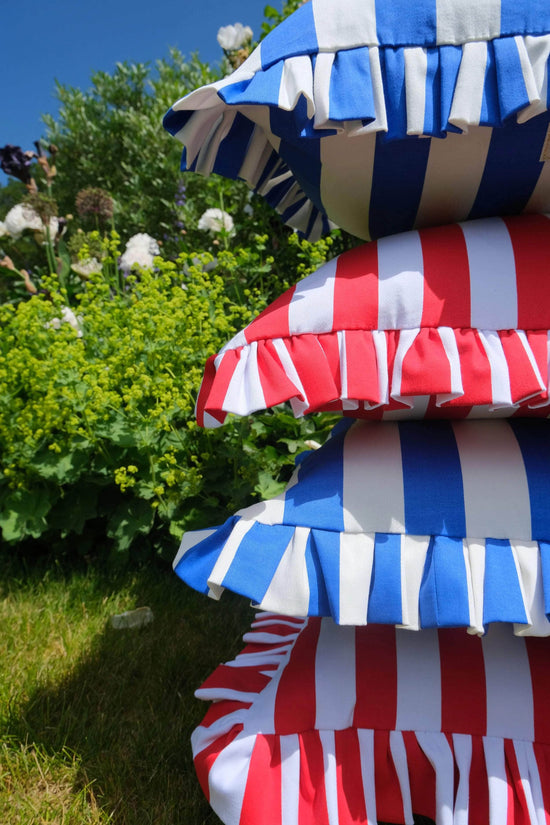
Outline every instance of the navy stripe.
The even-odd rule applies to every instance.
[[[421,627],[455,627],[468,626],[470,622],[468,591],[463,545],[462,540],[448,537],[438,536],[430,540],[419,597],[419,611]]]
[[[214,164],[213,171],[218,174],[234,180],[238,178],[241,167],[247,152],[250,139],[254,131],[254,124],[238,112],[234,119],[231,129],[225,138],[220,142]]]
[[[222,583],[223,586],[258,603],[263,599],[285,551],[294,534],[294,528],[283,525],[267,525],[255,523],[243,538]]]
[[[163,119],[163,126],[171,135],[175,135],[183,128],[195,111],[175,110],[171,107],[166,113]]]
[[[306,3],[301,6],[289,17],[284,20],[274,29],[270,32],[260,45],[262,66],[264,69],[283,57],[288,57],[301,54],[309,54],[318,52],[318,43],[315,26],[312,3]]]
[[[546,112],[521,125],[514,124],[493,130],[486,164],[475,201],[469,216],[472,219],[491,216],[498,214],[511,214],[521,212],[525,207],[535,187],[543,167],[539,159],[546,135],[550,114]]]
[[[425,138],[409,137],[403,140],[386,142],[383,133],[377,133],[370,203],[369,231],[372,239],[409,230],[414,226],[416,217],[422,194],[431,141]]]
[[[331,615],[337,623],[340,617],[340,533],[325,531],[313,530],[310,534],[308,545],[311,543],[313,547],[312,558],[316,560],[314,573],[317,584],[315,593],[311,593],[310,599],[310,615]],[[308,566],[308,574],[311,588],[312,576]],[[316,612],[311,613],[311,604],[314,604]]]
[[[293,173],[296,180],[305,194],[321,212],[325,212],[321,197],[321,175],[322,167],[320,153],[320,139],[307,139],[305,146],[281,140],[279,151],[281,156]]]
[[[550,540],[550,420],[532,420],[510,419],[510,425],[519,444],[526,472],[529,492],[531,515],[531,535],[533,540]]]
[[[399,423],[402,458],[406,533],[414,535],[428,535],[435,534],[459,537],[466,536],[466,523],[460,458],[451,424],[446,421],[430,422],[409,421]]]
[[[485,566],[484,591],[483,625],[493,622],[510,622],[527,623],[527,618],[518,580],[518,575],[509,540],[487,539],[485,545]]]
[[[212,534],[193,547],[189,549],[175,567],[175,573],[188,585],[198,591],[207,594],[209,589],[207,583],[209,577],[218,557],[220,551],[229,537],[234,526],[239,519],[236,515],[229,519]]]
[[[367,616],[367,623],[401,624],[403,620],[401,590],[401,539],[400,535],[377,533],[375,537],[375,546],[369,598]]]
[[[315,452],[306,457],[300,465],[298,475],[298,482],[285,492],[284,523],[344,532],[343,505],[343,437],[335,437],[329,439],[323,447],[321,457]]]

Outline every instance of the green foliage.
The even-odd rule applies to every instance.
[[[251,502],[253,495],[274,495],[289,476],[294,457],[306,438],[324,439],[330,417],[297,421],[286,411],[233,420],[219,431],[203,431],[194,423],[193,410],[205,360],[266,305],[265,295],[247,274],[254,273],[263,254],[261,238],[257,250],[221,251],[217,266],[210,255],[182,255],[176,264],[157,257],[155,270],[130,275],[119,291],[100,273],[92,276],[74,300],[73,315],[67,315],[67,294],[54,277],[45,280],[46,292],[21,303],[0,305],[0,452],[4,461],[0,487],[0,525],[5,542],[14,543],[29,538],[42,539],[55,548],[65,538],[86,555],[96,543],[96,550],[164,549],[172,555],[175,541],[185,529],[220,522],[236,509]],[[325,240],[317,245],[293,240],[303,265],[321,260],[330,245]]]

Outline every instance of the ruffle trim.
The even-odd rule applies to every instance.
[[[312,822],[347,821],[374,823],[381,820],[414,825],[413,813],[430,817],[439,825],[465,825],[481,821],[525,825],[545,825],[545,811],[550,805],[550,749],[547,744],[528,740],[435,731],[389,730],[350,726],[343,729],[308,729],[285,733],[271,733],[273,719],[255,713],[254,703],[263,691],[273,693],[303,623],[268,613],[258,617],[246,637],[247,647],[235,660],[217,668],[197,692],[196,697],[214,702],[200,726],[193,732],[192,743],[195,766],[204,794],[221,820],[228,825],[275,825],[289,820],[301,825]],[[303,709],[313,685],[306,683],[303,695],[295,695],[295,707]],[[452,700],[461,704],[464,698],[455,691]],[[257,732],[265,720],[267,732]]]
[[[330,616],[340,625],[388,624],[415,630],[432,627],[466,627],[470,633],[483,634],[490,622],[513,623],[515,635],[550,636],[550,546],[548,542],[458,538],[440,535],[430,536],[401,535],[385,533],[349,533],[281,524],[266,524],[234,516],[214,530],[186,533],[173,564],[176,574],[191,587],[218,600],[226,588],[246,597],[261,609],[295,617]]]
[[[223,423],[227,413],[245,415],[289,401],[296,417],[316,411],[344,410],[357,417],[380,417],[384,409],[401,410],[404,417],[424,417],[427,397],[433,396],[433,406],[441,409],[443,415],[462,417],[464,408],[483,406],[483,414],[513,415],[522,405],[544,417],[549,414],[548,331],[454,329],[441,327],[403,330],[349,330],[256,341],[232,349],[228,348],[208,359],[196,406],[197,421],[201,426],[214,427]]]

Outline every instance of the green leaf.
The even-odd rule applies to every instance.
[[[43,479],[56,481],[65,484],[72,483],[80,477],[87,466],[89,458],[88,451],[75,450],[67,454],[58,454],[46,448],[42,448],[36,455],[33,463],[35,468]]]
[[[148,502],[133,498],[120,503],[109,519],[107,529],[107,535],[117,541],[118,549],[123,551],[129,549],[135,537],[139,534],[147,534],[153,525],[154,511]]]
[[[16,491],[7,496],[3,503],[2,509],[0,513],[0,528],[2,529],[3,539],[8,542],[15,542],[27,537],[38,538],[45,530],[47,526],[46,517],[57,497],[57,491],[44,488],[38,488],[32,491]]]
[[[272,498],[280,494],[284,489],[286,485],[284,482],[279,482],[272,477],[268,472],[263,471],[259,473],[258,482],[255,487],[255,491],[264,499]]]

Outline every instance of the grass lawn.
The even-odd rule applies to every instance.
[[[105,825],[213,825],[220,822],[204,800],[194,774],[189,738],[208,706],[194,698],[193,692],[218,663],[232,658],[242,646],[241,637],[254,615],[246,600],[226,592],[220,604],[190,590],[168,569],[154,567],[130,573],[107,574],[92,570],[64,570],[58,567],[25,566],[0,553],[0,822],[4,825]],[[110,615],[148,604],[156,618],[150,626],[137,630],[115,631],[107,624]]]

